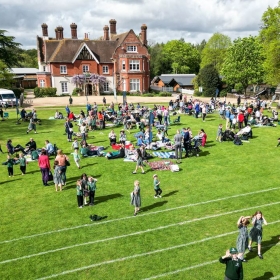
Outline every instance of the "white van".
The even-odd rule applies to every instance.
[[[16,106],[16,97],[13,91],[11,90],[5,89],[1,89],[0,87],[0,106]]]

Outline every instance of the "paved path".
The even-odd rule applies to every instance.
[[[35,98],[31,95],[28,95],[24,102],[25,107],[39,107],[62,106],[66,106],[69,102],[69,97],[67,96],[59,97],[55,97]],[[130,103],[134,103],[134,104],[139,102],[140,104],[145,103],[168,103],[171,99],[175,100],[175,96],[169,97],[151,97],[127,96],[127,102]],[[73,96],[73,105],[85,105],[87,102],[86,96]],[[91,105],[95,102],[102,105],[104,96],[88,96],[88,101]],[[111,102],[118,103],[122,103],[123,99],[122,96],[117,96],[117,100],[115,100],[114,96],[105,96],[107,104],[110,104]],[[231,98],[226,100],[227,102],[236,103],[236,99]],[[199,99],[208,102],[210,98],[199,97]],[[190,97],[188,95],[188,100]]]

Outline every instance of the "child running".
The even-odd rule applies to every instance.
[[[250,231],[249,234],[250,241],[249,242],[248,250],[251,252],[253,251],[251,246],[253,241],[258,243],[258,255],[260,259],[263,259],[263,257],[261,253],[261,249],[262,233],[262,224],[268,225],[261,211],[257,211],[253,216],[252,218],[252,222],[253,226]]]
[[[78,152],[78,148],[75,148],[74,151],[73,155],[75,163],[80,170],[81,168],[79,163],[80,161],[80,157]]]
[[[158,178],[158,176],[159,175],[155,174],[153,176],[154,181],[153,179],[153,183],[155,192],[154,198],[161,198],[161,195],[162,191],[160,187],[160,182]]]

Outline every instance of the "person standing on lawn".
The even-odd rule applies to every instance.
[[[70,94],[69,101],[69,105],[71,106],[73,102],[73,99]]]
[[[77,200],[78,206],[79,208],[83,208],[83,190],[81,180],[77,180],[76,187]]]
[[[24,157],[23,153],[20,153],[19,155],[19,159],[20,169],[22,173],[22,175],[25,175],[26,173],[26,166],[27,162],[25,157]]]
[[[136,216],[140,210],[141,204],[140,187],[140,183],[137,179],[135,182],[134,180],[134,189],[132,193],[131,194],[131,206],[132,204],[135,208],[134,212],[134,216]]]
[[[131,173],[135,174],[136,174],[136,173],[139,167],[142,171],[142,174],[145,174],[145,172],[143,168],[143,157],[140,149],[139,148],[135,151],[137,152],[136,157],[137,162],[135,170]]]
[[[12,176],[13,178],[14,174],[13,176],[13,172],[14,158],[13,160],[9,154],[7,157],[7,164],[8,176],[10,177]]]
[[[182,155],[182,143],[183,137],[178,129],[177,132],[174,137],[174,139],[175,145],[174,143],[175,153],[176,161],[177,163],[181,163]]]
[[[34,130],[35,135],[37,133],[36,128],[36,123],[33,116],[30,118],[30,121],[28,126],[27,135],[30,131]]]
[[[247,227],[250,222],[249,219],[252,217],[250,216],[245,216],[247,217],[242,216],[238,219],[237,224],[237,226],[239,230],[239,234],[237,238],[236,245],[238,252],[238,258],[244,262],[246,262],[248,261],[244,259],[244,254],[248,246],[249,238],[248,231]]]
[[[88,182],[87,182],[89,194],[89,205],[92,206],[94,205],[94,202],[95,192],[97,188],[96,185],[97,179],[94,178],[90,176],[89,178],[88,176]]]
[[[250,231],[249,234],[250,241],[249,242],[248,250],[251,252],[253,251],[251,246],[253,241],[258,243],[258,255],[260,259],[263,259],[263,257],[261,253],[261,249],[262,233],[262,224],[268,225],[267,224],[267,222],[262,214],[262,212],[261,211],[257,211],[253,216],[252,218],[252,222],[253,226]]]
[[[41,154],[38,159],[38,164],[40,168],[42,174],[42,178],[43,184],[44,186],[48,186],[49,175],[50,167],[49,156],[48,158],[47,151],[44,149],[42,149],[41,152]]]
[[[53,178],[55,186],[56,191],[58,191],[58,186],[60,189],[61,192],[62,190],[62,186],[61,171],[59,165],[58,167],[58,162],[56,159],[54,162],[54,171]]]
[[[227,250],[225,255],[219,258],[219,262],[226,265],[225,274],[224,280],[243,280],[243,269],[242,262],[237,256],[238,252],[237,249],[232,247],[228,250]]]
[[[154,198],[161,198],[161,195],[162,191],[160,187],[160,182],[158,178],[158,176],[159,175],[155,174],[153,176],[154,181],[153,179],[153,183],[155,192]]]

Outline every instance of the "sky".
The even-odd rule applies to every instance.
[[[14,36],[16,42],[21,43],[24,49],[36,48],[36,36],[42,36],[41,23],[47,23],[49,37],[55,37],[54,29],[58,26],[64,27],[64,38],[71,38],[70,23],[77,23],[78,38],[83,39],[86,32],[90,39],[97,39],[103,36],[103,27],[109,24],[109,19],[115,19],[117,23],[116,28],[118,34],[132,30],[138,35],[142,24],[147,24],[147,38],[149,44],[160,43],[182,38],[186,41],[194,44],[199,43],[204,39],[208,40],[214,33],[219,32],[229,36],[233,39],[253,35],[257,35],[261,25],[262,16],[269,6],[273,8],[278,5],[278,0],[82,0],[78,1],[70,0],[0,0],[0,29],[8,30],[6,35]]]

